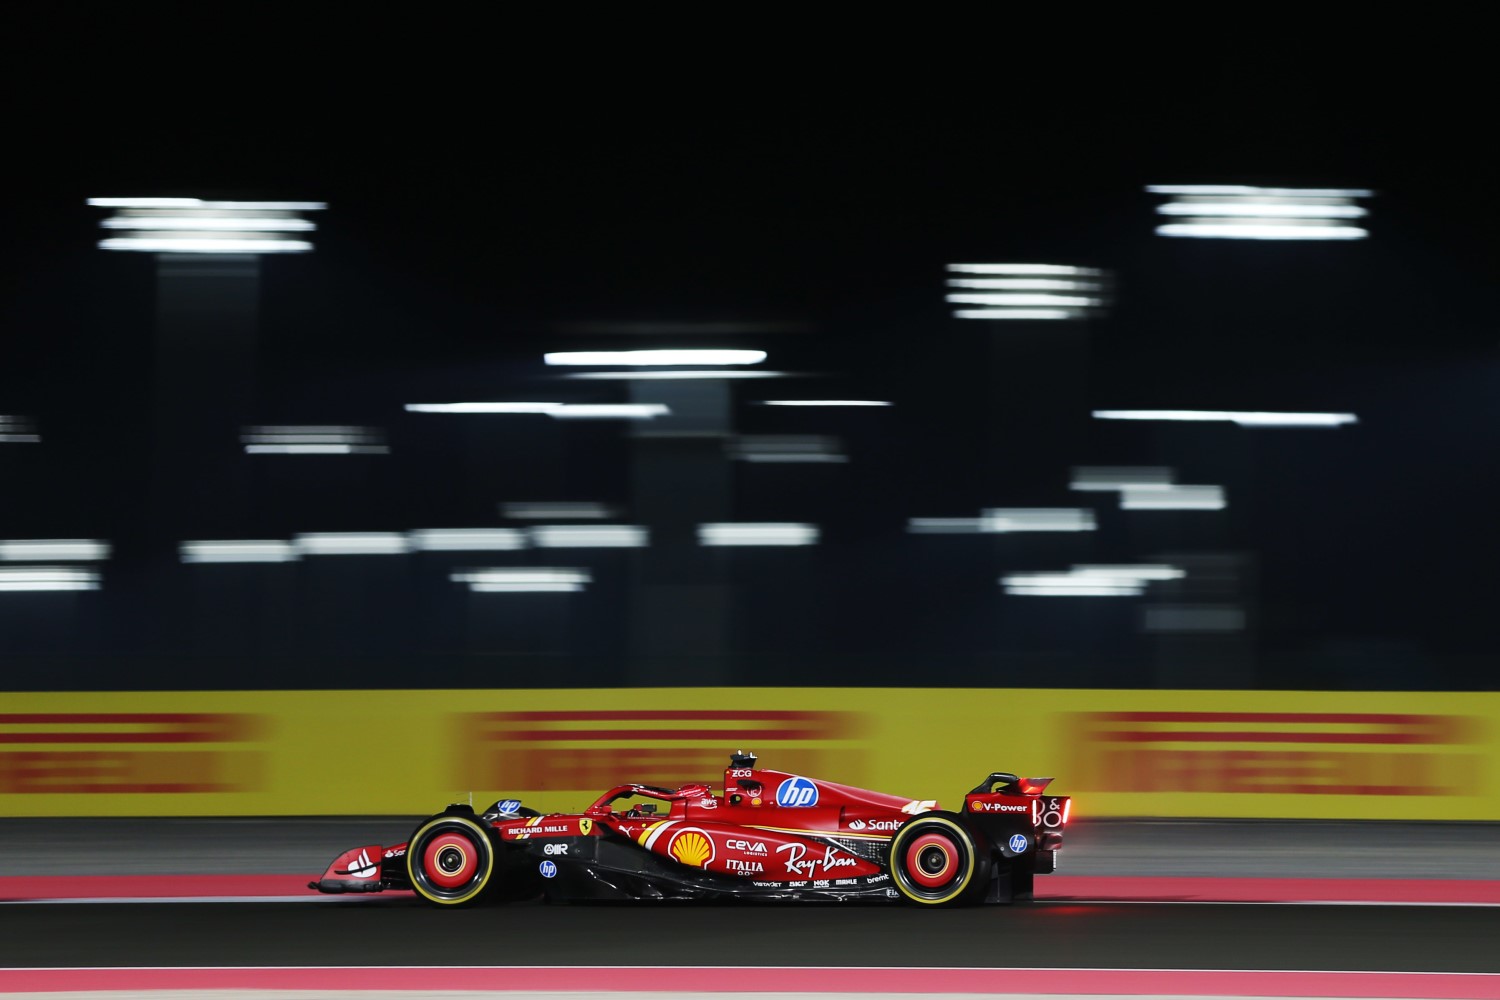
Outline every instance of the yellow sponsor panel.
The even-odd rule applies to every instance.
[[[476,808],[506,796],[543,810],[578,810],[611,785],[629,780],[662,785],[719,780],[732,749],[754,750],[765,766],[954,805],[991,769],[1058,779],[1051,789],[1074,796],[1077,817],[1138,816],[1500,820],[1500,694],[949,689],[667,689],[112,693],[8,693],[0,710],[0,815],[265,815],[426,814],[471,796]]]

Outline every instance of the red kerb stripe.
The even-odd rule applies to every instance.
[[[362,967],[171,969],[0,969],[0,990],[8,992],[245,989],[274,990],[421,990],[597,992],[629,996],[633,989],[620,984],[650,982],[637,989],[703,995],[755,992],[802,992],[834,994],[1009,993],[1141,996],[1406,997],[1439,1000],[1492,1000],[1500,988],[1500,975],[1476,973],[1299,972],[1215,970],[892,968],[738,968],[476,967],[386,968]]]

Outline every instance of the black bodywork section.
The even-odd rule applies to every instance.
[[[771,882],[692,869],[648,851],[606,827],[601,835],[527,840],[500,844],[501,884],[525,895],[545,894],[552,901],[695,900],[841,901],[897,898],[888,873],[856,878]],[[541,869],[550,861],[556,873],[546,878]],[[559,846],[566,847],[566,853],[556,853]],[[549,844],[555,853],[546,853]]]

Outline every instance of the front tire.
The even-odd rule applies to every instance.
[[[929,813],[912,820],[900,828],[889,843],[888,864],[895,887],[907,901],[926,906],[963,905],[977,900],[985,891],[989,875],[987,858],[981,856],[976,838],[958,818],[949,814]]]
[[[495,849],[488,832],[479,822],[466,816],[447,814],[431,818],[419,827],[410,839],[406,855],[408,877],[415,892],[429,902],[443,906],[460,906],[472,904],[485,894],[494,876],[496,863]]]

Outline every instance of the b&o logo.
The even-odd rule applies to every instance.
[[[786,779],[779,785],[776,794],[776,804],[783,807],[808,807],[817,805],[819,796],[817,787],[811,780],[798,776]]]

